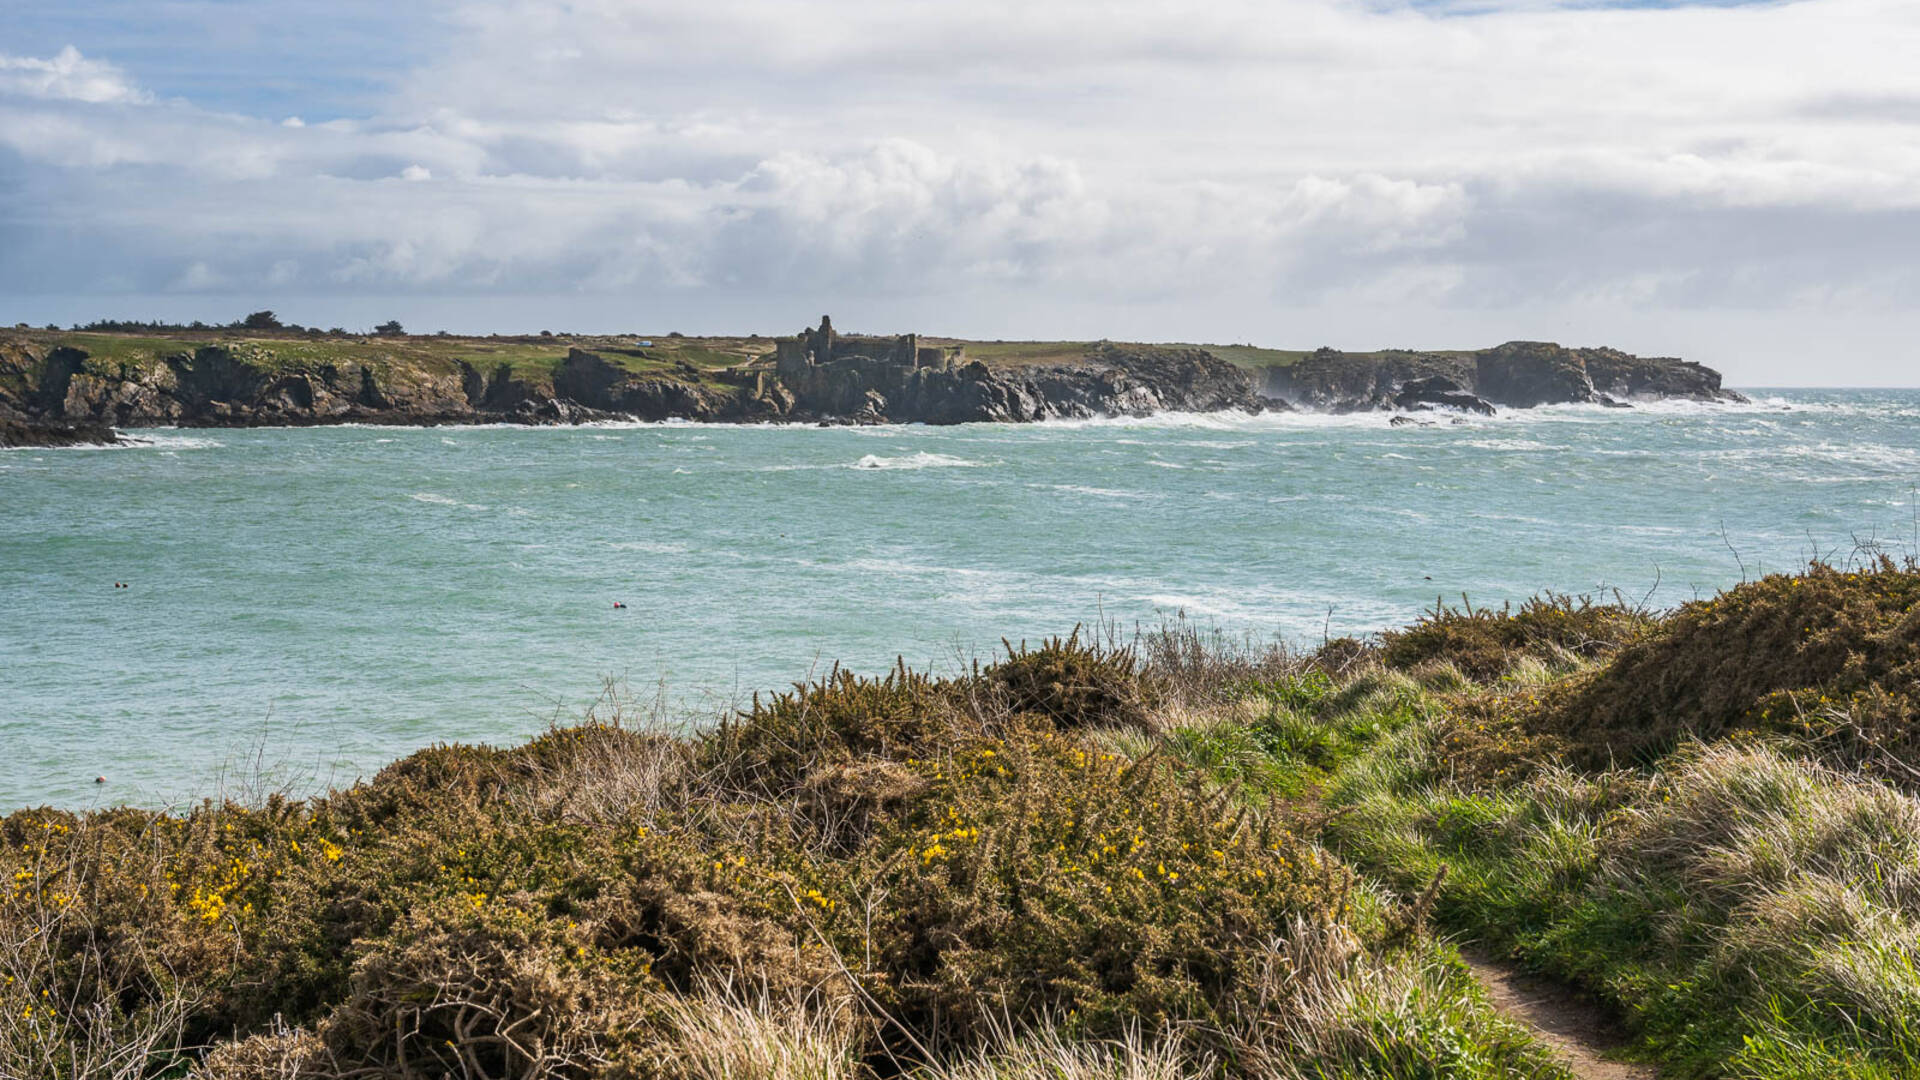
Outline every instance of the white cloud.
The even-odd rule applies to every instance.
[[[448,37],[366,114],[309,125],[152,100],[116,68],[69,50],[49,59],[0,56],[0,150],[14,154],[21,183],[0,209],[46,237],[81,234],[119,257],[31,268],[0,255],[0,282],[17,289],[194,288],[323,286],[347,294],[616,294],[659,289],[769,300],[806,293],[883,298],[898,311],[966,289],[1072,305],[1316,304],[1355,313],[1397,303],[1521,311],[1549,306],[1754,310],[1788,305],[1903,310],[1916,282],[1909,252],[1920,240],[1920,6],[1897,0],[1824,0],[1666,10],[1605,10],[1520,2],[1468,18],[1338,0],[1228,0],[1185,10],[1143,0],[789,2],[785,0],[446,0]]]
[[[112,64],[86,58],[74,46],[68,46],[55,56],[46,59],[0,53],[0,96],[15,95],[46,100],[66,100],[98,104],[143,104],[151,97],[129,82],[121,71]]]

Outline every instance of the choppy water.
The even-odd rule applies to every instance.
[[[1751,407],[1554,408],[1455,425],[1389,429],[1385,417],[1221,416],[1043,425],[842,429],[652,426],[147,432],[142,448],[0,452],[0,812],[24,804],[154,803],[211,793],[256,772],[305,790],[349,780],[434,740],[514,741],[588,705],[610,676],[687,703],[780,686],[836,659],[867,670],[905,659],[934,667],[1099,618],[1151,622],[1176,613],[1230,630],[1305,640],[1405,623],[1442,594],[1498,603],[1540,590],[1620,590],[1670,605],[1765,570],[1876,539],[1902,553],[1915,537],[1914,485],[1920,481],[1920,391],[1781,392]]]

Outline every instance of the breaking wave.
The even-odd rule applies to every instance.
[[[848,467],[869,470],[913,470],[931,468],[961,468],[982,467],[988,463],[969,460],[956,456],[922,451],[898,457],[887,457],[873,454],[865,455]]]

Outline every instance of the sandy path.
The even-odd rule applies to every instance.
[[[1462,957],[1487,990],[1490,1001],[1502,1015],[1528,1029],[1547,1045],[1583,1080],[1653,1080],[1659,1074],[1652,1066],[1611,1060],[1604,1055],[1627,1042],[1619,1027],[1602,1010],[1562,984],[1528,974],[1483,954],[1463,950]]]

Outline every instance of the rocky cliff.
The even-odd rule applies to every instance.
[[[1679,398],[1703,401],[1742,401],[1743,396],[1723,388],[1720,373],[1696,363],[1670,358],[1642,358],[1607,348],[1570,348],[1544,342],[1511,342],[1478,352],[1420,352],[1391,350],[1375,353],[1345,353],[1323,348],[1288,366],[1268,368],[1261,392],[1304,407],[1340,412],[1450,407],[1490,413],[1493,406],[1524,408],[1563,403],[1631,404],[1634,399]]]
[[[1097,343],[1056,352],[1045,362],[982,362],[954,344],[927,346],[914,337],[842,337],[825,321],[793,338],[680,341],[437,338],[320,340],[223,337],[202,344],[108,334],[0,333],[0,446],[113,441],[115,429],[161,426],[299,426],[325,424],[572,423],[601,419],[847,423],[914,422],[945,424],[1302,407],[1330,410],[1438,408],[1480,412],[1561,402],[1615,402],[1647,397],[1734,400],[1713,370],[1676,360],[1521,341],[1478,352],[1349,354],[1323,349],[1291,364],[1248,372],[1204,348]]]
[[[842,353],[827,359],[783,362],[774,374],[793,399],[787,414],[798,418],[950,424],[970,422],[1025,422],[1105,416],[1142,416],[1165,411],[1211,412],[1232,409],[1257,412],[1276,403],[1261,401],[1247,372],[1200,349],[1171,349],[1098,343],[1077,363],[994,368],[980,361],[925,363]]]
[[[1079,363],[995,368],[979,362],[921,364],[910,339],[846,339],[850,349],[826,362],[781,369],[760,361],[718,366],[663,360],[657,351],[630,347],[568,348],[563,359],[540,368],[461,357],[457,343],[430,353],[392,355],[375,350],[245,341],[167,348],[144,342],[136,360],[126,359],[122,342],[93,335],[0,337],[0,446],[112,441],[114,428],[161,426],[302,426],[326,424],[573,423],[600,419],[685,420],[716,422],[1023,422],[1057,418],[1265,408],[1247,372],[1202,350],[1098,344]]]

